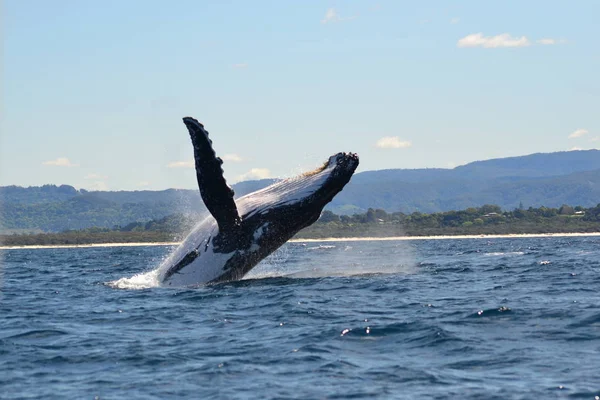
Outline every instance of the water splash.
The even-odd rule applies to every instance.
[[[300,241],[283,246],[279,251],[266,259],[247,275],[244,279],[260,279],[278,277],[301,278],[341,277],[367,275],[392,274],[414,274],[417,270],[417,263],[415,259],[414,249],[411,244],[399,241],[389,253],[387,258],[391,261],[383,263],[373,261],[382,259],[381,255],[363,251],[364,246],[338,245],[328,245],[308,246]],[[314,265],[315,252],[319,253],[319,265]],[[308,270],[306,266],[311,266]]]
[[[151,288],[160,286],[159,275],[159,269],[157,268],[153,270],[148,272],[137,274],[129,278],[125,277],[119,279],[114,281],[108,282],[105,284],[113,288],[120,289],[137,290]]]
[[[384,255],[366,250],[367,246],[363,245],[360,240],[350,245],[351,241],[335,242],[328,240],[326,244],[310,241],[310,245],[297,241],[286,244],[261,262],[241,279],[263,279],[283,277],[290,278],[308,278],[341,277],[368,275],[395,274],[415,274],[418,269],[413,244],[399,240],[388,253]],[[131,277],[125,277],[105,283],[112,288],[135,290],[160,287],[160,281],[161,269],[157,267],[151,271],[137,274]],[[167,254],[162,259],[166,259],[171,254]]]
[[[369,265],[356,264],[318,267],[316,267],[310,270],[303,270],[283,275],[290,278],[313,278],[336,277],[366,276],[373,275],[400,274],[412,274],[416,272],[416,264],[406,264],[401,263],[397,264]]]
[[[292,249],[291,249],[289,244],[281,247],[262,261],[241,279],[262,279],[286,276],[286,272],[289,267],[289,261]]]

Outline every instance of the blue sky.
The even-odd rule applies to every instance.
[[[359,152],[362,171],[392,168],[450,167],[476,160],[528,154],[600,147],[600,27],[600,2],[594,1],[456,1],[80,1],[4,0],[3,7],[2,120],[0,142],[0,185],[66,184],[93,190],[196,188],[191,144],[181,117],[192,116],[204,123],[224,164],[225,173],[230,184],[243,179],[290,176],[319,164],[337,151]]]

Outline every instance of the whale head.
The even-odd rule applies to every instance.
[[[240,198],[236,200],[243,221],[257,216],[287,214],[294,216],[293,220],[280,222],[287,225],[297,222],[303,227],[317,220],[323,209],[344,187],[349,182],[359,163],[358,155],[354,153],[338,153],[331,156],[322,166],[294,177],[279,181],[263,189]],[[275,216],[269,219],[275,220]]]

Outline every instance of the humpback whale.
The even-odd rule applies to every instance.
[[[162,286],[191,286],[206,283],[215,283],[240,279],[263,259],[277,249],[304,227],[311,225],[319,218],[324,207],[349,181],[360,161],[355,153],[339,153],[332,156],[319,168],[292,178],[279,181],[263,189],[234,200],[234,192],[228,185],[223,175],[222,160],[217,157],[208,134],[203,125],[191,117],[187,117],[182,119],[188,129],[193,146],[198,187],[203,201],[211,215],[198,223],[179,246],[166,259],[159,267],[159,279]]]

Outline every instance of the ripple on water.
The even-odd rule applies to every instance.
[[[24,332],[5,337],[0,340],[15,340],[36,341],[63,335],[69,334],[69,332],[61,330],[51,329],[47,329],[43,330],[31,330]]]
[[[24,250],[4,252],[0,308],[0,384],[3,398],[74,398],[98,396],[102,398],[367,398],[393,398],[490,399],[568,397],[593,399],[598,393],[600,334],[599,284],[598,239],[577,238],[564,241],[553,239],[414,241],[410,257],[398,242],[355,242],[314,249],[294,244],[256,270],[257,274],[239,282],[188,288],[167,289],[159,287],[152,273],[169,248]],[[414,265],[413,270],[388,272],[399,265]]]

